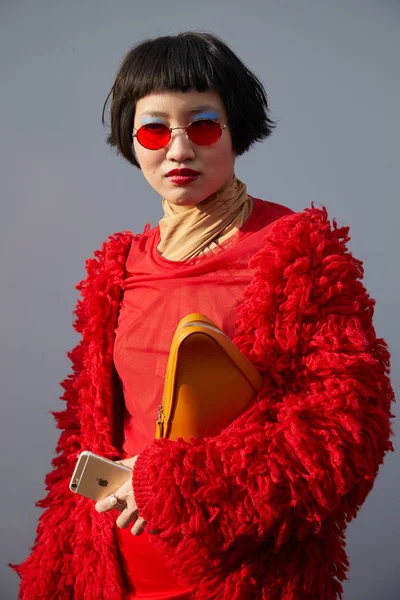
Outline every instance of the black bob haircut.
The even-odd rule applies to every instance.
[[[166,91],[206,91],[212,89],[218,92],[226,108],[234,153],[238,156],[247,151],[252,144],[268,137],[276,125],[269,115],[267,94],[261,82],[243,63],[225,43],[216,36],[208,33],[186,32],[171,36],[164,36],[143,41],[129,51],[123,59],[112,87],[103,106],[102,121],[105,126],[105,115],[108,104],[111,98],[110,119],[110,131],[106,142],[133,165],[139,167],[134,151],[132,136],[136,104],[138,100],[153,92]]]

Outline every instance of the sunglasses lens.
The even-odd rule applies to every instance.
[[[170,139],[170,132],[169,128],[165,125],[160,123],[150,123],[139,128],[137,132],[137,139],[140,144],[144,147],[148,149],[154,150],[159,149],[165,147],[168,143]]]
[[[197,121],[192,122],[188,128],[187,131],[188,136],[191,141],[198,145],[204,145],[206,146],[211,145],[218,141],[221,137],[222,131],[221,125],[217,122],[212,120],[206,119],[202,119]]]

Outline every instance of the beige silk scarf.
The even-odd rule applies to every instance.
[[[164,258],[174,261],[184,261],[204,253],[214,248],[234,234],[245,222],[250,214],[253,207],[253,200],[247,196],[247,187],[233,173],[226,185],[210,197],[195,206],[178,206],[170,204],[164,197],[162,201],[164,216],[159,222],[161,240],[157,248]]]

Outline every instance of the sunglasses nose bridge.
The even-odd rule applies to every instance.
[[[170,138],[165,148],[167,157],[171,160],[181,162],[195,158],[195,146],[187,134],[187,127],[175,127],[170,129]]]
[[[184,135],[187,141],[190,145],[193,143],[188,134],[188,129],[190,125],[186,127],[177,127],[169,128],[170,132],[170,137],[167,145],[174,145],[175,140],[180,138]],[[183,133],[179,133],[175,134],[174,132],[178,130],[179,130]]]
[[[190,139],[188,135],[188,129],[190,126],[190,125],[186,127],[177,127],[169,128],[170,132],[170,138],[169,143],[175,137],[179,136],[181,134],[175,134],[172,132],[179,130],[183,132],[188,140],[190,141]]]

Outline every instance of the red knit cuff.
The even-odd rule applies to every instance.
[[[159,456],[162,452],[163,449],[151,444],[144,449],[139,455],[134,466],[132,480],[135,499],[140,515],[147,520],[146,517],[146,507],[153,494],[153,488],[155,483],[154,478],[154,469],[151,468],[154,463],[159,464]],[[150,471],[153,473],[151,478]]]

